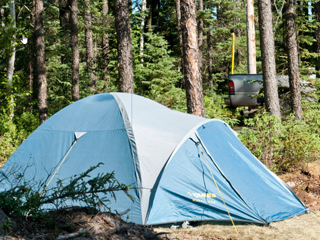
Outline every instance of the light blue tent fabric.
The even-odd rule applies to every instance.
[[[153,101],[133,94],[121,93],[107,93],[88,97],[74,103],[55,114],[26,139],[1,169],[0,174],[9,177],[0,183],[1,190],[7,189],[13,180],[8,173],[13,168],[25,172],[25,180],[43,181],[56,170],[58,165],[65,159],[52,181],[51,186],[59,179],[65,179],[86,171],[90,167],[102,162],[105,164],[92,173],[115,171],[116,180],[131,186],[130,194],[135,198],[134,204],[123,192],[116,193],[117,201],[110,204],[111,210],[121,212],[130,209],[129,220],[139,224],[151,225],[185,221],[203,221],[208,220],[229,221],[228,213],[218,190],[219,189],[233,220],[266,224],[273,221],[278,221],[307,212],[307,208],[285,184],[254,157],[241,143],[232,129],[221,120],[212,120],[171,110]]]

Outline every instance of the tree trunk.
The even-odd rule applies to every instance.
[[[181,22],[181,11],[180,0],[176,0],[176,8],[177,20],[177,24],[179,37],[180,51],[181,55],[180,57],[181,59],[182,73],[184,75],[183,69],[184,64],[183,57],[183,46],[182,39]],[[185,90],[185,83],[183,78],[182,81],[182,86]]]
[[[108,69],[109,61],[109,46],[108,31],[108,27],[109,26],[105,25],[104,32],[102,38],[102,50],[103,60],[104,68],[103,66],[104,75],[104,79],[106,83],[106,87],[108,85],[109,77]],[[108,0],[102,0],[103,5],[102,8],[103,18],[104,24],[107,24],[108,20]]]
[[[4,11],[3,4],[1,4],[0,8],[1,22],[1,27],[5,27],[5,22]]]
[[[256,52],[255,35],[254,16],[254,1],[252,0],[247,0],[247,41],[248,61],[248,73],[251,74],[256,74]]]
[[[295,21],[296,13],[296,1],[292,0],[288,0],[285,4],[285,12],[284,16],[285,20],[286,35],[286,39],[288,59],[288,65],[289,79],[291,99],[291,108],[293,113],[294,113],[297,120],[302,120],[301,92],[300,81],[299,77],[298,54],[297,36],[296,31],[296,25]]]
[[[260,39],[262,60],[263,78],[263,82],[264,88],[266,109],[270,114],[275,116],[281,119],[280,105],[279,102],[278,90],[276,74],[275,53],[273,30],[272,19],[271,0],[259,0],[258,3],[259,17]]]
[[[71,38],[72,58],[72,101],[76,101],[80,99],[79,92],[79,59],[78,38],[78,19],[77,14],[78,8],[78,4],[77,0],[71,0],[71,13],[70,22]]]
[[[203,28],[204,26],[203,19],[202,16],[199,20],[199,31],[198,35],[199,41],[199,60],[200,74],[202,71],[202,57],[203,41]],[[203,0],[199,0],[199,10],[202,11],[204,10],[203,4]]]
[[[315,35],[316,42],[315,43],[315,50],[314,48],[315,53],[320,54],[320,27],[318,27],[315,31],[314,35]],[[320,1],[314,3],[314,10],[315,18],[315,22],[319,24],[320,22]],[[316,71],[317,78],[320,78],[320,57],[317,57],[316,66]]]
[[[184,71],[184,75],[186,87],[187,103],[187,107],[188,113],[200,116],[205,116],[203,93],[202,84],[202,80],[199,63],[199,51],[197,35],[196,5],[196,0],[181,0],[181,25],[183,44]]]
[[[44,38],[43,17],[43,0],[36,0],[36,5],[35,28],[35,43],[36,57],[35,62],[36,76],[38,88],[38,101],[39,119],[41,124],[47,120],[47,109],[48,111],[47,102],[47,84],[46,75],[45,52],[45,42]]]
[[[33,99],[37,99],[37,97],[35,97],[36,93],[36,88],[34,88],[35,83],[34,79],[35,57],[34,41],[30,41],[30,39],[27,44],[28,58],[28,67],[29,81],[28,86],[29,84],[29,90],[31,94],[27,97],[29,103],[32,103]],[[36,0],[32,0],[32,4],[31,17],[32,25],[35,26],[36,22],[35,23],[36,17]],[[33,111],[33,106],[30,104],[28,108],[28,110],[31,114]],[[33,35],[33,40],[36,40],[34,39],[35,37],[33,33]]]
[[[209,88],[210,92],[213,92],[213,63],[212,54],[213,50],[212,43],[212,34],[210,29],[209,28],[207,35],[208,48],[209,68],[209,78],[208,80],[209,84]]]
[[[147,18],[147,23],[146,23],[148,30],[148,31],[152,31],[152,0],[147,0],[147,7],[149,10]]]
[[[59,0],[59,8],[60,22],[60,26],[65,30],[70,30],[70,0]]]
[[[11,53],[9,57],[8,68],[7,72],[8,84],[8,92],[11,96],[10,99],[9,115],[12,119],[14,116],[14,99],[12,95],[11,95],[11,90],[13,82],[13,77],[15,61],[15,57],[16,51],[15,47],[16,37],[17,36],[13,35],[11,41]],[[13,28],[16,28],[16,19],[15,4],[15,0],[10,0],[10,4],[9,6],[10,10],[10,14],[12,18]]]
[[[89,77],[89,78],[93,92],[95,91],[96,87],[96,83],[94,69],[94,57],[93,46],[92,33],[91,26],[92,28],[91,19],[91,13],[90,0],[85,0],[85,12],[84,21],[85,29],[86,49],[86,60],[88,69]]]
[[[144,32],[145,20],[145,16],[143,15],[142,18],[141,23],[141,27],[140,44],[140,48],[141,62],[145,61],[143,59],[144,42],[144,35],[143,37]],[[141,12],[144,14],[144,13],[146,10],[146,0],[142,0],[142,5]]]
[[[70,41],[70,13],[71,9],[70,4],[70,0],[59,0],[59,12],[60,24],[62,31],[63,35],[62,39],[63,45],[69,45]],[[63,55],[61,57],[61,62],[62,64],[67,63],[69,63],[70,59],[70,56],[68,51],[64,51]]]
[[[117,37],[118,62],[119,82],[119,92],[133,92],[133,86],[132,55],[132,51],[130,25],[130,20],[128,8],[128,4],[127,0],[115,0],[115,18]]]

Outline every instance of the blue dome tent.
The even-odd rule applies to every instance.
[[[105,93],[91,96],[78,101],[66,107],[51,117],[29,136],[10,158],[1,169],[2,175],[14,166],[29,166],[24,173],[26,179],[45,180],[50,171],[61,165],[52,181],[53,186],[58,179],[64,179],[83,172],[101,162],[105,163],[91,174],[114,171],[117,180],[132,187],[129,193],[135,198],[134,204],[123,192],[116,193],[117,201],[109,205],[111,209],[120,212],[130,209],[129,220],[138,224],[151,225],[186,221],[229,220],[228,211],[234,221],[264,224],[289,218],[307,212],[307,208],[290,189],[274,174],[265,167],[238,139],[235,132],[224,122],[216,119],[208,119],[171,110],[147,98],[127,93]],[[4,190],[10,181],[10,176],[0,187]]]

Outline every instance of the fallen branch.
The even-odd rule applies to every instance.
[[[63,235],[56,238],[58,240],[63,240],[73,238],[86,233],[92,228],[92,226],[87,228],[86,228],[74,233]]]
[[[129,212],[131,209],[126,209],[128,210],[123,211],[125,212],[119,213],[115,210],[116,214],[120,216],[122,216]]]

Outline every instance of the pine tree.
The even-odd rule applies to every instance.
[[[128,2],[125,0],[115,0],[115,19],[117,35],[118,62],[119,82],[119,91],[124,92],[133,92],[133,88],[131,82],[133,81],[132,58],[131,34],[130,29],[130,19],[128,6]]]
[[[289,81],[290,85],[291,103],[291,108],[293,113],[294,113],[297,120],[301,120],[302,118],[301,92],[299,73],[298,54],[297,38],[296,29],[296,24],[295,20],[296,16],[296,1],[292,0],[288,0],[285,4],[285,15],[284,13],[286,32],[286,39],[288,59],[288,63]]]
[[[95,91],[96,87],[96,83],[94,69],[94,58],[93,45],[91,25],[91,13],[90,0],[85,0],[85,13],[84,20],[85,30],[86,50],[86,58],[87,66],[89,74],[89,78],[91,83],[92,90]]]
[[[35,33],[35,38],[36,60],[35,59],[36,66],[36,76],[38,88],[38,105],[40,124],[47,120],[47,113],[48,109],[47,102],[47,82],[46,75],[45,52],[45,42],[44,38],[43,17],[43,0],[36,0]]]
[[[78,35],[78,14],[77,16],[78,8],[78,1],[76,0],[71,0],[71,5],[70,3],[71,9],[70,23],[71,37],[72,58],[72,101],[76,101],[80,99],[79,90],[79,56]]]
[[[271,0],[261,0],[258,2],[259,16],[259,26],[260,30],[261,50],[262,61],[263,77],[263,82],[266,108],[269,113],[281,119],[280,105],[279,102],[278,89],[276,73],[275,53],[273,31],[272,17],[271,4]]]
[[[181,0],[181,25],[183,44],[184,72],[184,76],[186,87],[187,103],[188,113],[200,116],[205,116],[203,93],[202,82],[202,78],[200,70],[199,61],[199,51],[197,35],[196,7],[196,0]]]

